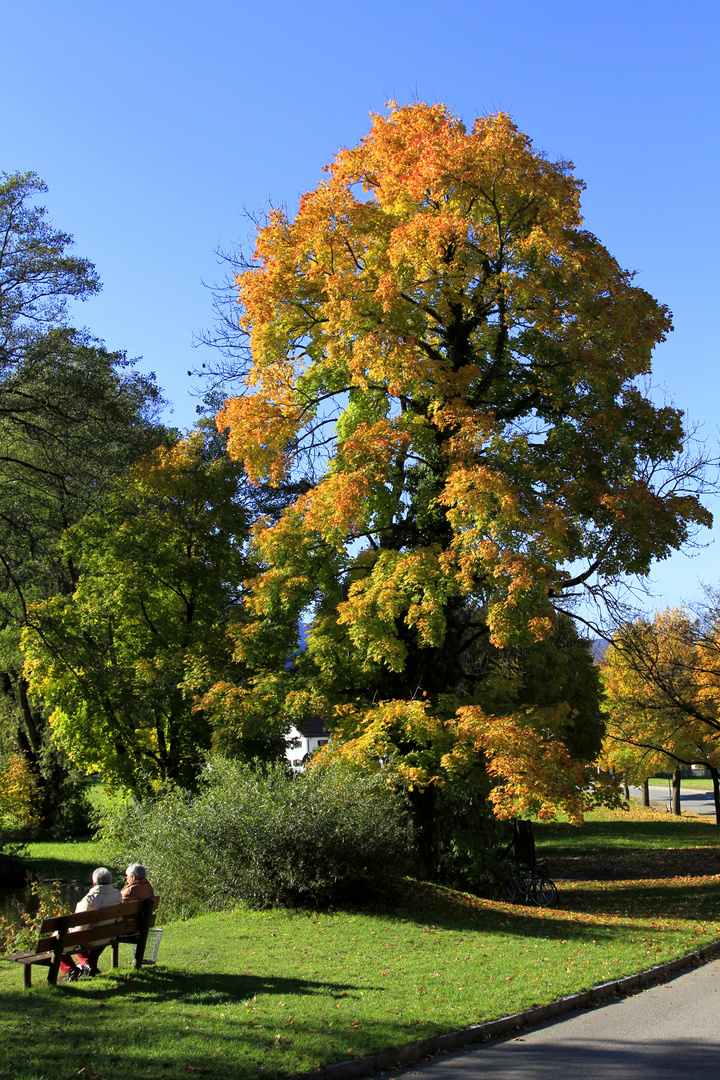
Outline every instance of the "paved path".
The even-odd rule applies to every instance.
[[[574,1013],[532,1030],[465,1050],[426,1059],[410,1067],[379,1074],[385,1078],[421,1078],[425,1080],[717,1080],[720,1076],[720,961],[715,961],[673,980],[603,1006]]]
[[[712,790],[705,791],[694,789],[681,788],[681,809],[694,814],[715,816],[714,800]],[[651,805],[657,807],[671,808],[671,799],[667,784],[663,787],[651,786],[649,790]],[[642,788],[630,786],[629,790],[632,798],[640,799],[642,795]]]

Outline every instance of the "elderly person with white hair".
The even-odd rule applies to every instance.
[[[75,911],[79,912],[96,910],[123,902],[120,891],[112,885],[112,877],[110,872],[107,868],[101,867],[94,870],[92,876],[93,888],[77,903]],[[106,945],[102,945],[86,952],[76,954],[77,964],[73,959],[71,954],[64,955],[60,962],[60,971],[68,974],[68,982],[74,981],[82,975],[98,975],[97,960]]]
[[[154,897],[154,892],[147,878],[145,869],[140,863],[132,863],[127,868],[125,872],[126,880],[126,884],[121,890],[122,901],[126,902],[130,901],[143,900]]]

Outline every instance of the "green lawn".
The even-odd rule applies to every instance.
[[[623,850],[663,852],[669,848],[699,848],[714,851],[720,844],[720,830],[714,825],[714,819],[696,816],[674,816],[662,811],[646,810],[632,800],[628,807],[619,811],[599,810],[588,815],[584,824],[578,828],[565,822],[537,823],[535,829],[538,858],[546,858],[571,853],[592,853],[599,858]]]
[[[253,912],[242,909],[168,925],[156,967],[135,974],[121,950],[121,968],[114,974],[105,955],[101,978],[51,988],[43,983],[43,969],[35,969],[33,991],[22,991],[22,972],[16,965],[0,964],[0,1077],[54,1080],[75,1075],[86,1065],[99,1080],[119,1080],[130,1074],[169,1080],[193,1073],[236,1080],[287,1075],[399,1045],[525,1008],[668,959],[720,937],[717,834],[713,826],[687,818],[679,821],[639,808],[628,813],[596,813],[580,831],[561,824],[538,826],[538,849],[559,879],[580,868],[585,874],[560,884],[560,907],[553,911],[516,907],[412,882],[388,910],[361,913]],[[638,876],[665,868],[670,847],[681,874]],[[587,877],[619,864],[626,875],[617,880]],[[48,1035],[37,1038],[41,1024]]]
[[[711,778],[704,779],[698,778],[681,778],[681,789],[706,790],[712,792],[713,786]],[[669,782],[667,778],[660,777],[649,780],[650,786],[662,787],[668,789]]]
[[[90,882],[93,870],[104,863],[102,849],[97,841],[85,840],[58,842],[50,841],[27,844],[28,857],[23,858],[24,864],[30,869],[33,875],[48,879],[61,879],[65,881]],[[116,878],[121,868],[111,867]]]

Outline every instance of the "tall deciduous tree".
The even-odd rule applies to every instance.
[[[2,743],[20,749],[34,777],[42,825],[72,829],[73,787],[66,761],[48,737],[47,718],[41,701],[29,702],[18,641],[31,604],[57,593],[71,594],[77,580],[77,569],[61,550],[62,532],[93,507],[113,480],[165,437],[156,417],[163,402],[153,376],[142,376],[122,353],[112,353],[89,335],[67,326],[67,300],[88,298],[100,288],[93,264],[68,252],[73,237],[52,227],[43,208],[34,201],[46,188],[34,174],[4,174],[0,180],[0,690],[2,694]]]
[[[161,400],[153,379],[138,374],[120,353],[109,353],[103,346],[76,332],[58,328],[35,338],[0,390],[0,665],[8,734],[24,755],[36,779],[41,820],[46,828],[52,824],[64,829],[63,821],[73,813],[65,763],[48,737],[47,712],[41,699],[30,702],[18,643],[32,604],[56,594],[70,595],[77,583],[78,565],[61,547],[63,532],[98,504],[111,483],[164,436],[154,417]]]
[[[257,623],[239,633],[239,652],[256,650],[267,626],[315,606],[304,677],[276,676],[270,696],[288,711],[322,711],[357,752],[383,756],[389,740],[403,759],[406,784],[425,795],[452,769],[461,772],[480,759],[495,773],[497,813],[552,813],[563,801],[576,815],[582,808],[582,779],[567,748],[574,711],[557,699],[543,711],[517,701],[494,713],[482,693],[461,694],[463,657],[484,642],[495,649],[525,648],[554,634],[558,617],[581,587],[600,593],[625,573],[646,574],[652,562],[682,544],[696,525],[711,522],[697,497],[699,470],[673,468],[685,440],[681,413],[670,407],[657,407],[643,394],[638,380],[649,373],[652,349],[671,329],[669,311],[636,285],[595,237],[581,226],[580,189],[568,163],[550,161],[502,114],[478,119],[470,131],[444,107],[418,104],[375,117],[366,139],[335,157],[322,184],[302,197],[295,218],[275,209],[258,229],[254,261],[237,276],[246,388],[217,415],[233,454],[256,481],[303,475],[311,485],[276,524],[257,527],[254,540],[269,569],[257,581],[252,600]]]
[[[100,290],[98,274],[91,262],[67,252],[73,241],[71,234],[53,228],[46,216],[46,209],[35,204],[37,196],[47,191],[47,187],[34,172],[22,173],[0,173],[0,378],[23,356],[29,342],[49,328],[65,324],[68,298],[86,299]]]
[[[87,515],[66,534],[63,551],[82,572],[71,595],[58,595],[31,608],[23,639],[26,656],[25,670],[32,692],[55,704],[50,721],[56,741],[84,771],[99,771],[106,780],[143,796],[154,784],[172,781],[191,787],[205,751],[210,747],[211,729],[203,710],[193,705],[196,692],[232,670],[232,646],[226,627],[240,601],[242,580],[249,571],[244,547],[249,517],[241,497],[242,471],[199,430],[168,448],[157,449],[118,481],[98,511]]]

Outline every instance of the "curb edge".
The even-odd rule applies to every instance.
[[[286,1080],[355,1080],[397,1067],[404,1067],[433,1054],[459,1049],[542,1023],[577,1009],[594,1006],[614,996],[626,995],[645,988],[655,982],[662,982],[677,974],[705,964],[720,957],[720,941],[715,941],[697,950],[640,972],[607,982],[543,1005],[536,1006],[517,1013],[372,1055],[328,1065],[313,1071],[294,1075]]]

